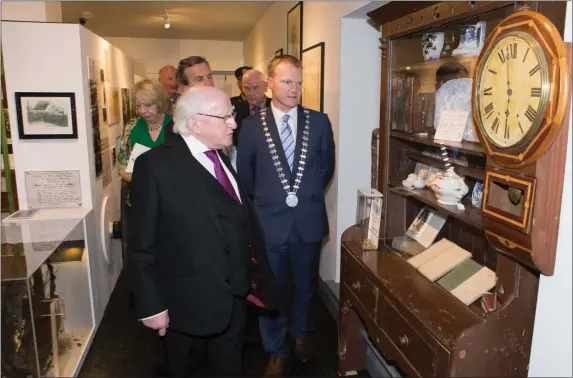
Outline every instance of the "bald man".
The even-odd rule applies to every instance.
[[[168,108],[168,112],[171,116],[173,114],[174,106],[179,96],[178,91],[179,85],[176,78],[176,68],[171,65],[167,65],[162,67],[159,71],[159,80],[164,87],[169,97]]]
[[[266,97],[265,93],[268,89],[266,81],[263,73],[255,69],[246,71],[243,75],[242,84],[244,93],[247,101],[236,105],[235,110],[237,114],[236,118],[237,128],[234,133],[234,145],[238,145],[238,138],[243,119],[258,113],[261,110],[268,107],[271,102],[270,98]]]
[[[246,302],[253,299],[253,281],[258,288],[254,298],[259,306],[276,307],[274,292],[274,277],[268,263],[264,241],[256,213],[247,194],[239,184],[236,174],[226,156],[217,151],[231,145],[233,131],[236,125],[230,100],[224,92],[213,87],[199,86],[186,90],[179,99],[174,116],[174,136],[161,145],[139,156],[136,161],[132,178],[129,253],[131,259],[130,268],[138,315],[144,326],[157,330],[165,339],[167,369],[170,376],[178,377],[189,376],[189,367],[196,367],[207,351],[211,373],[216,376],[235,377],[242,376],[242,350],[246,320]]]

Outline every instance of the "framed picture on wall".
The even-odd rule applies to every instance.
[[[19,135],[20,139],[78,139],[77,129],[75,95],[74,93],[45,93],[23,92],[16,92],[15,95]]]
[[[301,104],[304,106],[314,110],[322,112],[324,104],[324,67],[325,43],[322,42],[303,50],[302,54],[303,76],[303,83]]]
[[[276,49],[274,56],[275,54],[275,57],[282,55],[283,55],[283,49],[281,48],[277,50]]]
[[[287,54],[292,55],[300,59],[302,52],[302,32],[303,24],[302,26],[303,16],[303,2],[301,1],[288,11],[287,16]]]

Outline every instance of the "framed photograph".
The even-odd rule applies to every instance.
[[[20,139],[78,139],[77,129],[75,95],[74,93],[46,93],[24,92],[16,92],[15,95],[19,135]]]
[[[324,67],[325,43],[321,42],[302,51],[303,78],[302,97],[301,104],[307,108],[322,112],[324,104]]]
[[[283,49],[281,48],[277,50],[274,55],[275,55],[275,57],[283,55]]]
[[[303,2],[299,1],[295,6],[288,11],[287,16],[287,54],[294,56],[300,59],[302,53],[302,49],[303,23],[302,25],[303,17]]]

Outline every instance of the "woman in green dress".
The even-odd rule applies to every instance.
[[[118,173],[122,177],[121,196],[121,223],[123,266],[127,267],[127,245],[129,201],[129,187],[132,177],[132,173],[127,173],[126,170],[133,147],[137,144],[152,148],[164,143],[168,127],[172,127],[172,116],[167,114],[168,106],[168,96],[162,85],[158,81],[146,79],[135,84],[134,93],[136,108],[140,117],[125,125],[121,141],[120,150],[118,154]],[[130,294],[130,301],[133,305],[133,296]]]
[[[125,126],[123,133],[121,147],[118,156],[118,167],[119,173],[125,182],[131,182],[131,174],[125,171],[128,164],[131,152],[136,144],[140,144],[146,147],[151,148],[163,144],[166,135],[166,126],[172,121],[172,117],[167,113],[168,107],[168,96],[161,83],[155,80],[145,79],[135,84],[134,93],[136,108],[140,117],[135,121]]]

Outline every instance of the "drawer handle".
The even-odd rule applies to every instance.
[[[407,336],[405,335],[401,335],[403,336],[400,336],[399,340],[400,346],[407,346],[409,341]]]
[[[357,282],[354,282],[351,286],[353,290],[360,290],[361,286],[360,282],[359,281],[355,281]]]

